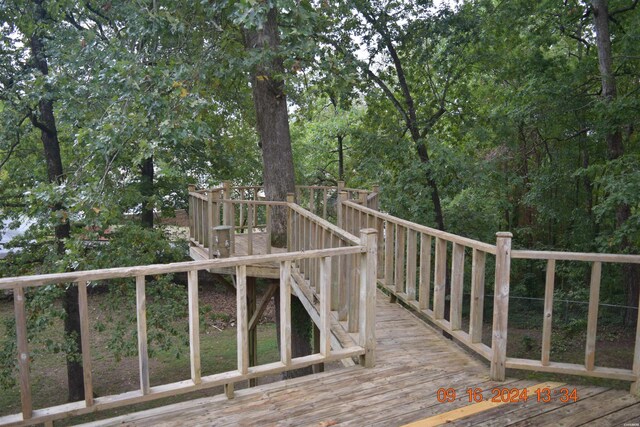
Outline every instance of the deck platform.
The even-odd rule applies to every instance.
[[[250,277],[254,277],[275,279],[279,279],[279,269],[277,264],[264,263],[262,264],[248,266],[246,274]],[[267,253],[266,247],[267,233],[253,233],[252,255],[263,255]],[[248,234],[234,234],[235,243],[234,254],[231,256],[245,256],[249,255],[248,246]],[[190,255],[193,260],[204,260],[209,259],[209,254],[208,249],[198,246],[190,246]],[[210,269],[210,273],[223,274],[235,274],[235,268],[220,268],[216,269]],[[271,253],[285,253],[287,248],[279,248],[271,247]]]
[[[489,381],[487,366],[474,358],[398,304],[390,304],[387,297],[378,292],[376,325],[377,341],[377,365],[370,369],[355,366],[237,391],[234,399],[229,400],[223,395],[190,401],[86,424],[92,426],[196,426],[241,426],[260,425],[323,426],[342,425],[365,426],[399,426],[423,420],[419,425],[438,425],[442,423],[459,426],[551,425],[574,426],[586,424],[593,426],[640,425],[640,401],[625,390],[614,390],[603,387],[563,385],[553,389],[550,402],[538,402],[535,393],[529,395],[527,401],[493,406],[486,401],[492,398],[491,390],[495,388],[524,389],[544,382],[540,380],[524,380],[509,378],[504,382]],[[440,388],[456,390],[457,398],[451,402],[438,402],[438,392]],[[577,402],[561,403],[559,391],[561,387],[569,391],[577,390]],[[469,402],[467,388],[482,389],[484,403]]]

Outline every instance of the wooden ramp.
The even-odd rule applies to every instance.
[[[356,366],[237,391],[234,400],[229,400],[223,395],[190,401],[87,424],[94,426],[194,426],[198,425],[215,426],[329,426],[333,425],[376,426],[399,426],[416,422],[416,426],[448,424],[470,426],[536,425],[572,426],[583,425],[607,426],[640,425],[640,401],[625,391],[592,386],[578,386],[543,383],[539,381],[510,378],[501,383],[488,380],[488,367],[467,354],[457,346],[397,304],[389,304],[385,296],[378,292],[376,331],[378,344],[376,368],[366,369]],[[536,391],[529,392],[527,399],[515,403],[491,404],[492,391],[506,388],[522,397],[522,390],[548,389],[549,402],[539,401]],[[576,401],[561,402],[564,389],[568,395],[576,390]],[[468,388],[474,389],[475,402],[469,402]],[[548,394],[545,390],[539,397],[545,401]],[[451,399],[453,390],[457,396]]]

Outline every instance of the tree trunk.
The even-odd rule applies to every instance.
[[[153,201],[154,189],[154,164],[153,157],[151,156],[144,160],[140,166],[141,170],[141,181],[140,192],[142,196],[141,225],[146,228],[153,228],[154,224],[154,205]]]
[[[287,193],[295,193],[295,178],[286,99],[283,76],[284,70],[282,58],[276,54],[279,44],[279,39],[276,7],[268,11],[263,27],[257,30],[248,30],[244,31],[245,47],[249,52],[255,50],[266,55],[269,59],[255,66],[251,74],[252,93],[256,112],[256,120],[263,160],[263,178],[267,200],[281,201],[286,200]],[[298,299],[294,297],[292,301],[292,357],[311,355],[310,335],[311,331],[311,319]],[[275,247],[287,247],[287,208],[274,208],[271,220],[271,244]],[[312,373],[311,367],[287,373],[287,378]],[[279,299],[275,295],[276,313],[279,313]]]
[[[612,48],[609,27],[609,14],[607,0],[592,0],[591,4],[593,12],[600,73],[602,89],[602,96],[606,105],[610,104],[617,98],[617,91],[613,65]],[[638,307],[640,272],[637,264],[623,264],[623,277],[628,307]],[[621,129],[617,127],[606,135],[607,149],[609,160],[619,159],[624,153],[624,149]],[[629,204],[621,203],[616,208],[616,228],[620,229],[631,216],[631,210]],[[625,324],[634,324],[637,314],[637,309],[628,309],[625,318]],[[622,252],[627,252],[632,247],[632,243],[624,235],[620,248]]]
[[[75,401],[84,399],[84,381],[82,365],[78,357],[81,348],[80,323],[77,286],[69,285],[65,291],[63,305],[66,315],[64,323],[65,335],[74,345],[73,352],[66,355],[68,386],[68,401]],[[49,183],[62,184],[65,179],[53,108],[53,101],[43,96],[38,103],[38,116],[31,114],[31,122],[40,129],[47,169]],[[44,52],[43,35],[36,32],[31,36],[30,43],[33,65],[43,75],[48,75],[48,63]],[[65,250],[65,239],[70,238],[70,224],[63,214],[61,222],[55,226],[56,249],[59,256],[64,256]],[[36,8],[36,22],[39,24],[46,20],[46,12],[43,6],[43,0],[35,0]],[[54,211],[63,212],[65,207],[60,203],[56,203],[53,207]]]
[[[337,136],[338,146],[338,181],[344,181],[344,163],[343,142],[344,136],[340,134]]]

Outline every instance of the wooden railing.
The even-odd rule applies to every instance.
[[[406,221],[347,200],[347,193],[339,194],[338,225],[350,232],[367,226],[378,230],[378,278],[379,286],[418,312],[473,351],[489,361],[491,379],[504,380],[506,368],[519,369],[632,381],[632,393],[638,393],[640,376],[640,315],[637,325],[632,369],[622,369],[595,365],[595,349],[602,263],[640,263],[640,256],[607,254],[511,250],[511,233],[497,233],[496,245],[484,243]],[[584,364],[559,363],[550,360],[553,310],[554,281],[557,261],[574,261],[591,263],[591,273],[586,347]],[[537,360],[507,357],[508,317],[511,270],[511,261],[522,259],[547,260],[541,359]],[[493,276],[494,285],[493,316],[491,322],[492,338],[490,347],[482,342],[485,282],[487,276]],[[469,318],[467,327],[462,321],[465,265],[465,259],[471,255]],[[486,271],[487,264],[496,266],[494,272]]]
[[[0,291],[12,290],[14,298],[22,413],[0,417],[0,425],[14,424],[18,425],[48,422],[70,415],[78,415],[222,385],[229,386],[236,382],[326,362],[360,356],[363,366],[373,366],[375,354],[375,295],[376,241],[375,230],[364,230],[358,238],[341,233],[351,244],[323,249],[309,249],[281,254],[259,255],[157,265],[153,265],[0,279]],[[33,408],[29,367],[30,359],[27,325],[27,305],[25,299],[31,289],[48,285],[64,283],[78,287],[81,328],[81,354],[84,371],[85,400],[57,406],[37,409]],[[90,341],[91,329],[88,304],[87,288],[92,282],[135,277],[139,372],[138,389],[116,395],[94,397]],[[188,276],[188,311],[191,376],[182,381],[154,386],[150,386],[147,338],[145,277],[175,273],[186,272]],[[235,268],[237,292],[237,370],[205,376],[201,375],[201,359],[208,356],[200,353],[198,278],[198,270],[229,268]],[[248,324],[246,288],[247,267],[257,263],[273,263],[278,266],[280,274],[280,330],[281,338],[280,361],[256,366],[249,366],[248,349]],[[362,309],[358,311],[357,328],[357,343],[349,347],[332,347],[331,312],[333,266],[340,257],[355,257],[359,263],[358,301]],[[319,352],[309,356],[293,358],[291,354],[291,311],[290,300],[292,292],[302,298],[311,293],[314,297],[304,306],[312,308],[310,314],[320,332]],[[306,270],[304,282],[300,283],[294,277],[305,263],[314,265],[316,269],[312,275]]]
[[[631,392],[635,394],[639,393],[640,367],[640,315],[635,330],[635,343],[632,368],[628,369],[615,368],[595,365],[599,305],[600,301],[600,288],[602,276],[602,268],[604,263],[626,264],[640,264],[640,255],[583,253],[543,251],[513,250],[511,254],[511,259],[518,260],[545,260],[547,264],[546,271],[541,356],[540,360],[507,357],[505,363],[507,368],[519,369],[613,379],[632,381]],[[558,262],[572,262],[589,263],[591,268],[589,288],[589,299],[584,363],[580,364],[555,362],[551,360],[551,344],[553,313],[554,292],[556,271]]]

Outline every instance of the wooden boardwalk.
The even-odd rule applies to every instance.
[[[198,425],[233,426],[271,425],[310,426],[350,425],[357,426],[398,426],[422,420],[418,425],[437,425],[447,421],[453,425],[476,426],[531,425],[577,426],[585,424],[599,426],[640,425],[640,401],[624,390],[611,390],[603,387],[562,385],[551,390],[551,402],[537,402],[536,393],[529,393],[527,401],[494,406],[490,402],[493,388],[524,389],[543,382],[510,378],[501,383],[488,380],[488,367],[472,357],[399,305],[388,303],[388,298],[378,292],[376,328],[378,346],[376,368],[366,369],[355,366],[237,391],[234,400],[229,400],[223,395],[185,402],[88,424],[95,426],[194,426]],[[458,398],[451,402],[439,402],[437,398],[440,388],[456,390]],[[482,389],[484,399],[482,403],[469,402],[467,388]],[[568,391],[577,390],[577,402],[560,402],[562,388]]]

